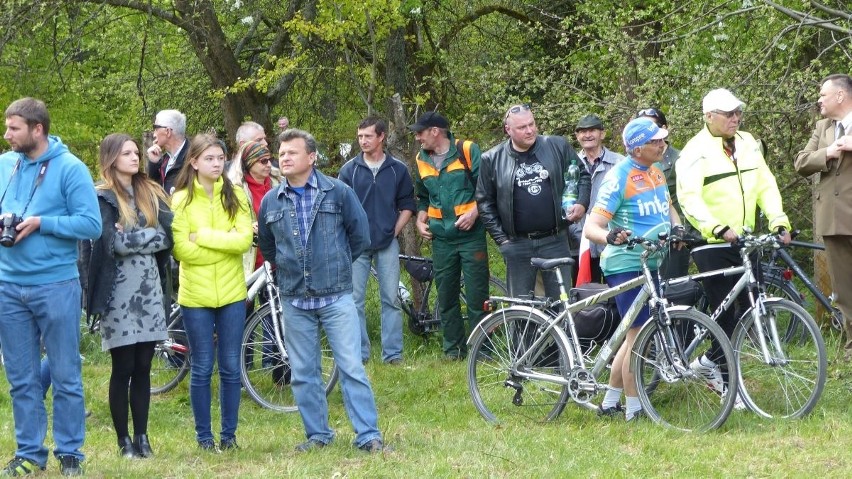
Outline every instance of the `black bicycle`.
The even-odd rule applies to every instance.
[[[407,278],[401,274],[398,290],[398,299],[402,309],[408,319],[408,327],[411,332],[420,336],[427,336],[440,330],[441,323],[437,295],[437,288],[433,287],[434,281],[433,259],[429,257],[413,256],[400,254],[399,258],[404,270],[408,273]],[[505,282],[492,275],[489,278],[489,296],[499,296],[508,294]],[[464,279],[462,276],[459,294],[463,320],[467,321],[467,303],[464,293]],[[371,267],[371,274],[375,279],[377,275],[375,269]],[[417,290],[421,292],[416,295],[411,294]]]
[[[794,248],[803,248],[813,250],[826,250],[823,244],[792,240],[789,245],[782,245],[763,260],[761,265],[767,280],[765,285],[767,294],[785,298],[795,302],[800,305],[807,308],[807,302],[805,296],[798,289],[793,278],[798,278],[805,287],[824,308],[829,313],[831,328],[837,331],[842,330],[843,316],[832,300],[833,295],[826,296],[803,269],[795,260],[789,249]],[[794,238],[798,235],[799,231],[795,230],[791,234]]]

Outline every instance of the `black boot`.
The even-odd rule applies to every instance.
[[[134,444],[138,455],[143,458],[149,458],[154,456],[150,443],[146,434],[139,435],[134,435]]]
[[[129,436],[125,436],[118,439],[119,454],[123,457],[128,459],[137,458],[137,451]]]

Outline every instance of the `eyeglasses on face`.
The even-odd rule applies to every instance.
[[[728,112],[717,110],[713,110],[712,112],[719,115],[723,116],[725,118],[729,119],[735,116],[740,117],[740,119],[743,115],[743,110],[739,109],[737,109],[732,111]]]
[[[162,128],[166,129],[170,129],[171,128],[166,126],[155,124],[153,126],[154,131],[155,130]]]
[[[531,109],[530,105],[528,104],[523,104],[519,105],[516,105],[509,108],[504,118],[505,119],[507,119],[510,114],[515,114],[519,113],[523,111],[530,111]]]

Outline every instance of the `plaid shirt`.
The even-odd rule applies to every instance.
[[[315,198],[319,190],[316,175],[312,172],[301,193],[289,185],[286,178],[283,179],[286,194],[293,202],[295,206],[298,223],[299,233],[300,239],[303,249],[307,249],[308,239],[310,232],[309,228],[311,219],[311,213]],[[292,300],[291,304],[296,307],[303,310],[316,310],[329,305],[340,299],[341,295],[330,295],[332,296],[296,298]]]

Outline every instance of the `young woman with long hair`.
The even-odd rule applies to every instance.
[[[96,188],[102,220],[102,234],[99,239],[81,243],[81,263],[86,291],[86,313],[91,320],[98,321],[104,350],[109,350],[112,360],[112,369],[109,386],[109,405],[120,453],[125,457],[151,457],[153,453],[146,433],[150,400],[150,371],[156,341],[167,339],[167,317],[171,307],[170,258],[172,243],[171,229],[172,217],[165,192],[140,170],[139,146],[129,135],[117,133],[107,136],[100,145],[99,168],[102,181]],[[128,407],[132,416],[134,439],[130,439],[128,431]]]
[[[215,353],[219,363],[221,422],[220,445],[221,450],[237,448],[236,433],[241,392],[240,373],[240,350],[245,314],[244,302],[247,296],[241,256],[251,247],[253,234],[251,214],[245,193],[223,175],[225,154],[217,138],[213,135],[203,134],[192,138],[186,162],[176,180],[172,203],[174,214],[174,256],[180,263],[178,302],[181,307],[191,355],[190,400],[195,421],[196,439],[202,450],[217,451],[211,427],[211,380]]]

